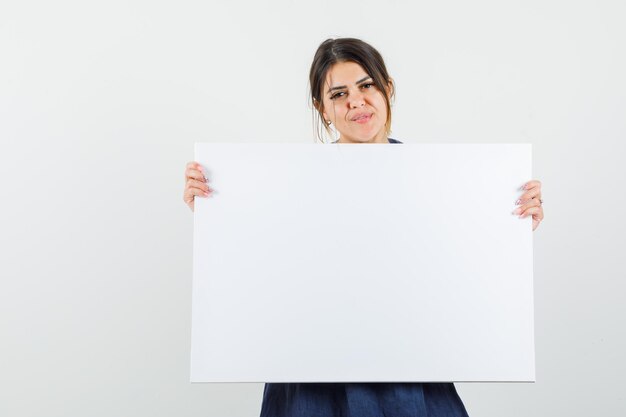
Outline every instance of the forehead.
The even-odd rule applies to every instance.
[[[339,62],[331,66],[327,74],[325,82],[326,86],[332,87],[342,85],[350,85],[368,75],[360,64],[353,62]]]

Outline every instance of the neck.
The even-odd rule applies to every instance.
[[[386,133],[385,129],[382,129],[377,135],[369,139],[361,140],[348,137],[343,135],[338,139],[336,143],[389,143]]]

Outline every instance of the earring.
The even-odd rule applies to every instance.
[[[325,120],[325,121],[329,126],[331,123],[331,121],[329,120]]]

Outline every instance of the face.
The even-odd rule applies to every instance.
[[[324,120],[330,120],[340,134],[339,143],[388,143],[385,127],[387,116],[386,104],[383,90],[373,84],[373,80],[358,63],[351,62],[340,62],[333,65],[328,72],[323,88],[322,94],[324,106]]]

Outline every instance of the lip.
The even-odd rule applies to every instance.
[[[373,114],[374,113],[369,113],[363,112],[355,115],[351,120],[357,122],[362,123],[366,122],[370,120]],[[360,120],[356,120],[363,117],[365,117],[364,116],[367,117]]]

